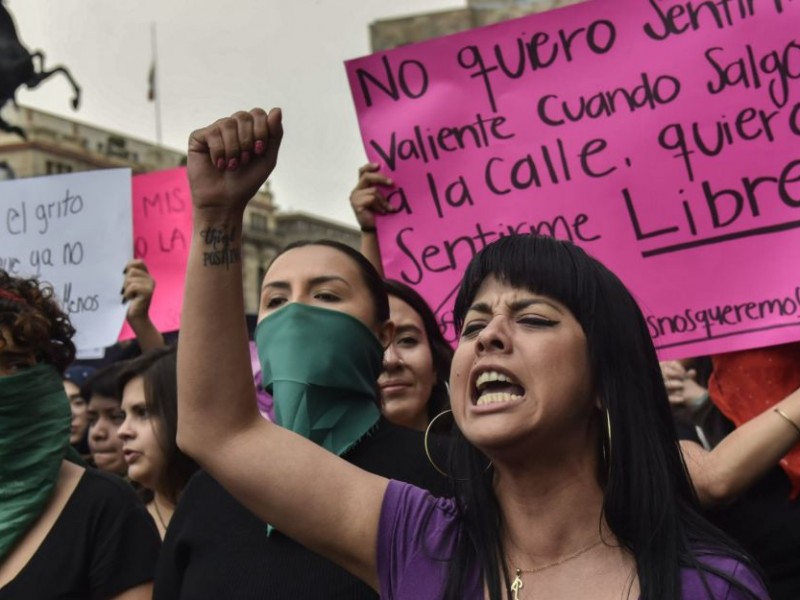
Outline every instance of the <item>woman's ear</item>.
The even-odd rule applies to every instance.
[[[385,351],[393,341],[396,327],[394,323],[390,320],[388,320],[378,327],[377,335],[382,347]]]

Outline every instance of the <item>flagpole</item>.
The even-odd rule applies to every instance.
[[[158,63],[157,36],[156,23],[152,20],[151,27],[152,64],[153,74],[153,82],[152,80],[154,106],[155,110],[155,119],[156,139],[158,147],[162,145],[162,135],[161,108],[160,104],[161,100],[161,92],[158,83],[159,74]]]

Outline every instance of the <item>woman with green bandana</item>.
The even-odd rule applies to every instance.
[[[375,474],[408,482],[441,495],[447,482],[426,461],[422,433],[394,425],[381,416],[378,384],[385,346],[392,337],[387,293],[381,278],[359,252],[333,241],[292,244],[273,260],[264,278],[256,337],[264,384],[273,397],[277,423],[358,467]],[[286,536],[280,529],[274,531],[239,503],[207,473],[199,473],[186,487],[167,531],[157,573],[154,597],[158,600],[214,600],[225,597],[249,600],[264,598],[376,600],[377,594],[365,583]],[[251,456],[247,462],[271,462],[272,456]]]
[[[151,595],[154,564],[159,547],[158,533],[132,489],[120,479],[84,468],[69,447],[71,409],[61,380],[64,370],[74,357],[75,349],[71,339],[74,333],[68,317],[58,308],[52,289],[32,279],[16,278],[0,270],[0,600],[65,598],[84,599],[147,600]]]

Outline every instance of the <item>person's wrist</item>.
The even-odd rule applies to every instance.
[[[374,234],[378,231],[377,230],[376,226],[372,225],[360,225],[360,230],[362,233],[369,234]]]
[[[129,325],[134,329],[138,329],[148,325],[150,322],[149,314],[126,315],[126,319]]]
[[[243,226],[245,207],[211,207],[201,208],[193,207],[192,220],[195,227],[220,226]]]
[[[781,408],[776,406],[772,410],[797,432],[798,436],[800,436],[800,425],[796,422],[785,412]]]
[[[704,406],[709,400],[709,395],[707,391],[701,393],[690,399],[687,403],[691,411],[694,412],[698,410]]]

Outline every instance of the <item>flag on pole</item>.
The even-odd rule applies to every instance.
[[[147,97],[148,101],[154,101],[156,96],[156,68],[155,59],[153,59],[149,70],[148,79],[148,93]]]

